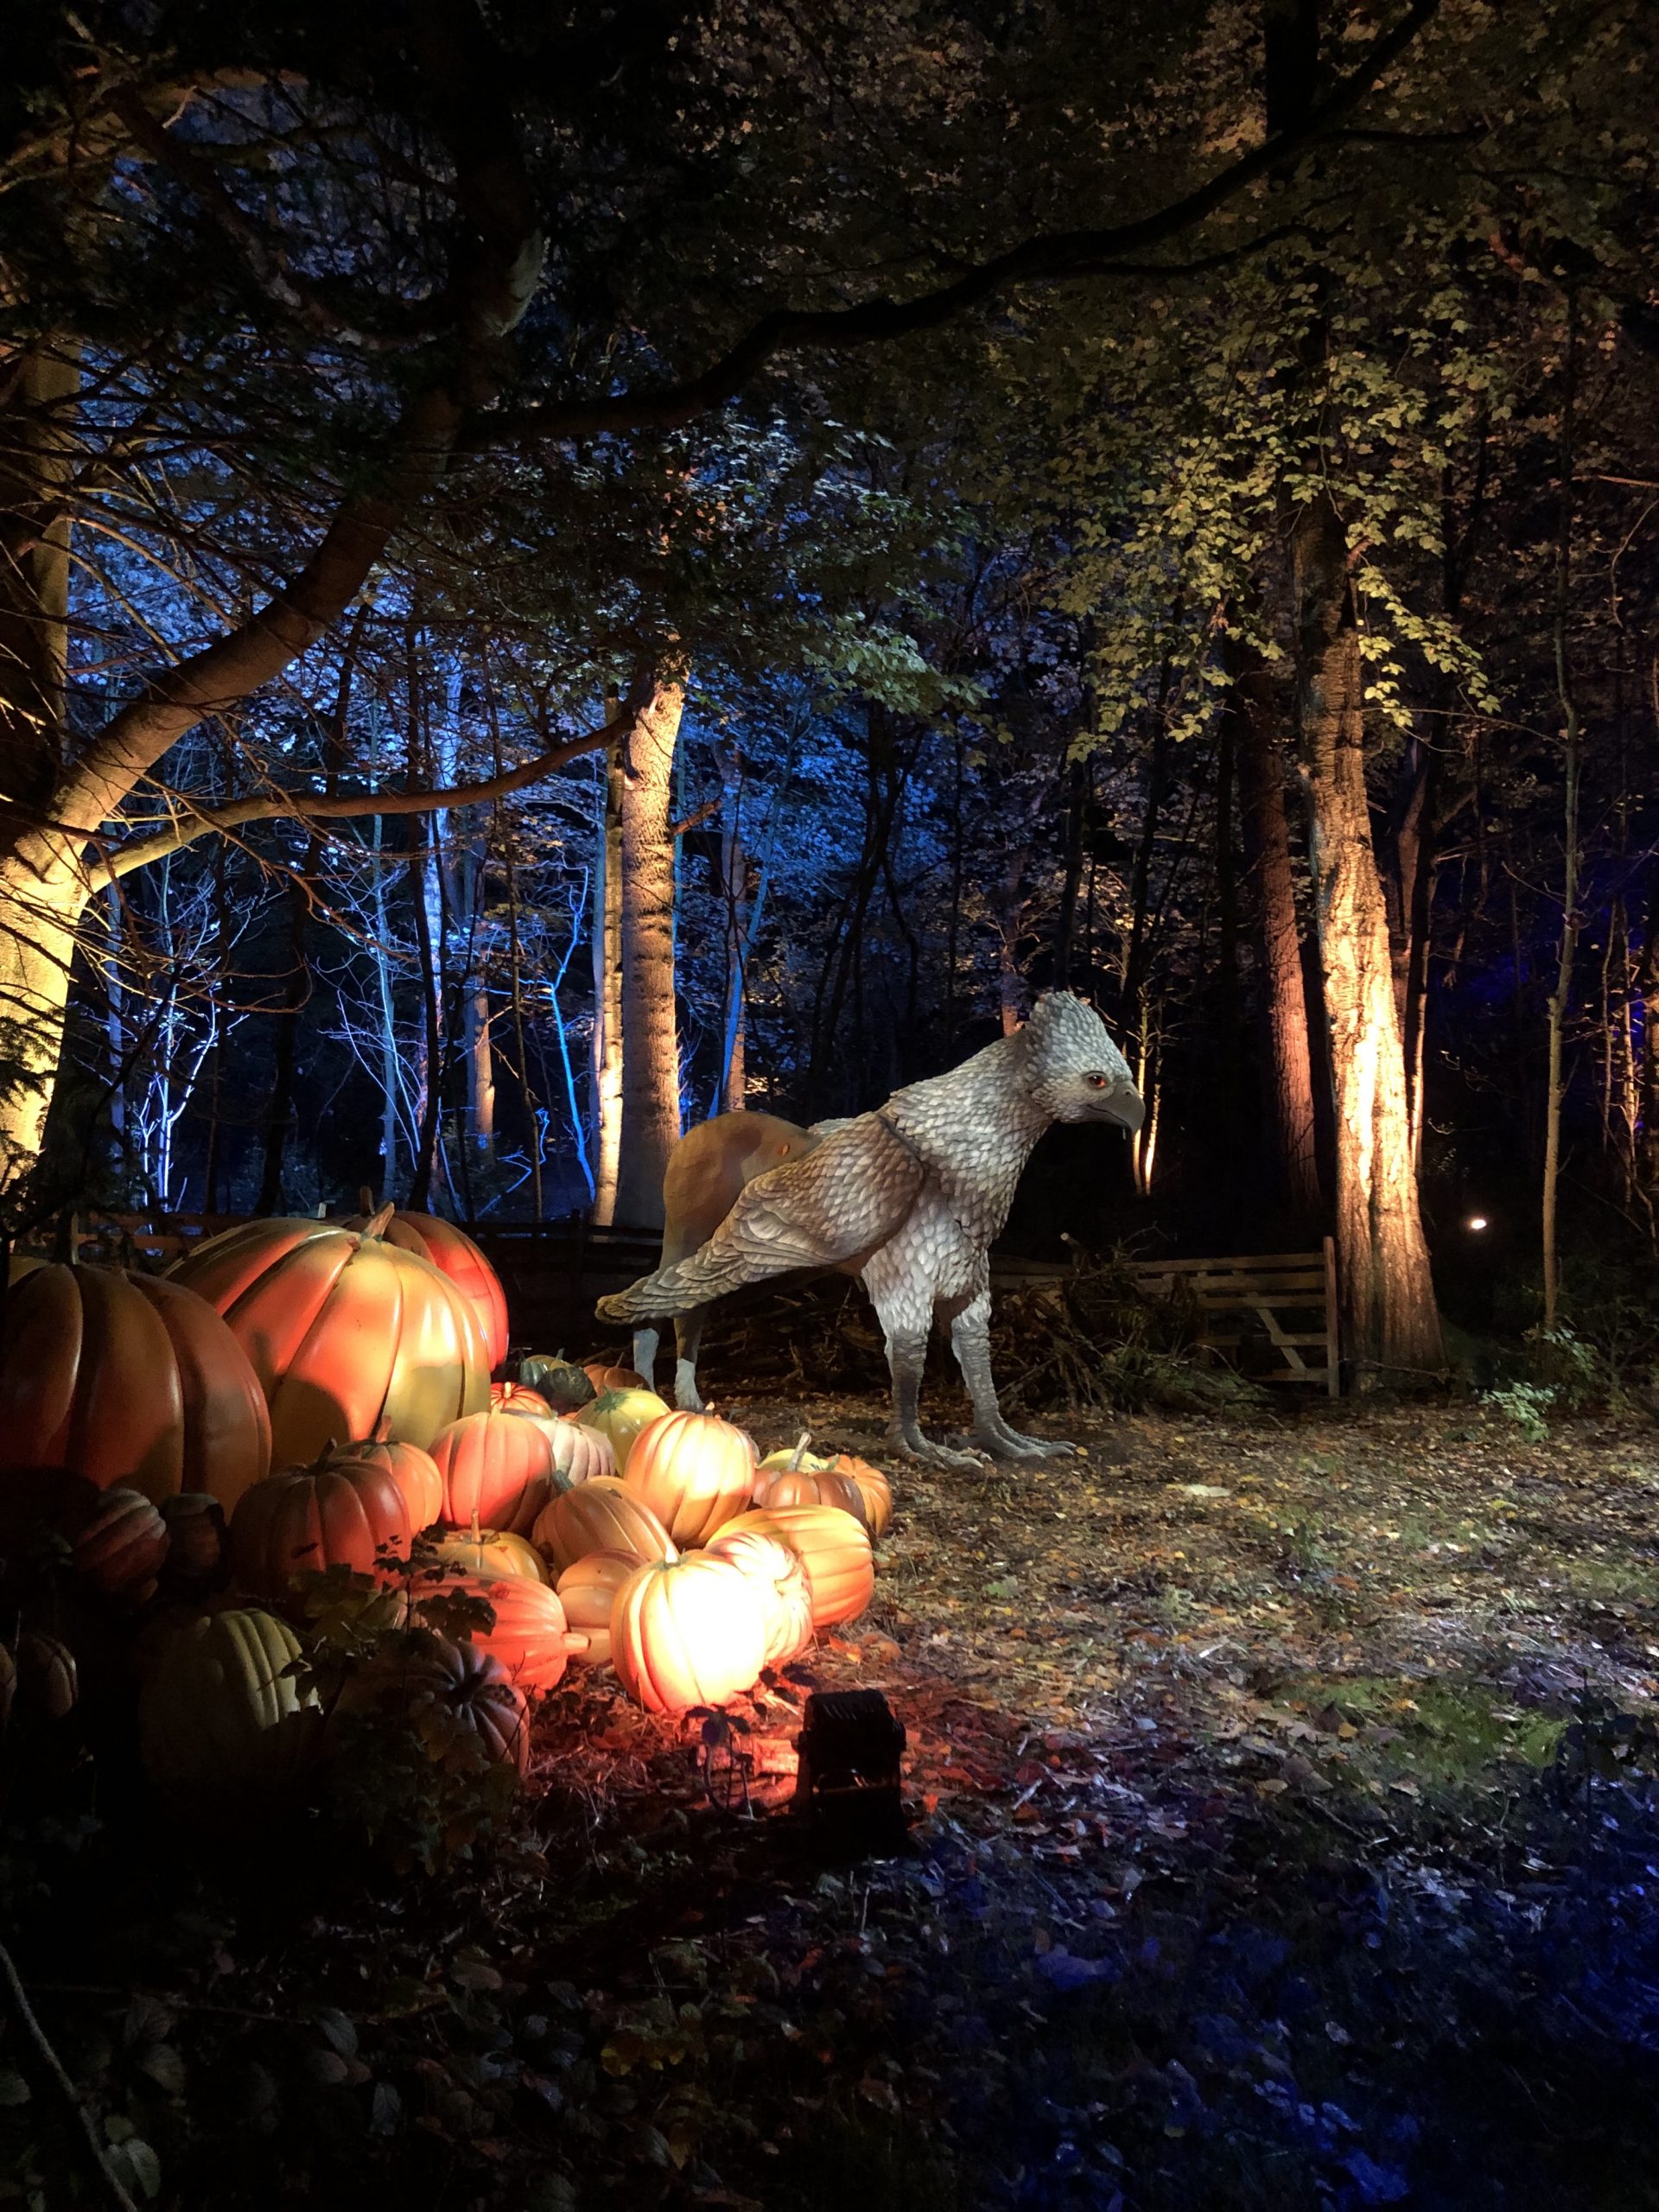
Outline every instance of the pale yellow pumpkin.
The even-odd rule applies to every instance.
[[[572,1658],[596,1667],[608,1663],[611,1656],[611,1618],[616,1594],[638,1570],[640,1561],[621,1552],[598,1552],[576,1561],[560,1574],[556,1586],[571,1632],[587,1636],[586,1649],[572,1649]]]
[[[492,1580],[516,1576],[542,1583],[550,1580],[545,1565],[533,1544],[520,1535],[507,1531],[483,1529],[465,1533],[447,1535],[431,1548],[436,1565],[456,1568],[469,1576]]]
[[[533,1532],[534,1543],[561,1571],[593,1553],[607,1550],[626,1553],[640,1563],[677,1556],[677,1547],[655,1516],[617,1477],[598,1478],[554,1497],[538,1516]]]
[[[671,1410],[661,1398],[647,1389],[604,1389],[597,1398],[567,1418],[603,1437],[612,1449],[619,1473],[626,1472],[628,1456],[637,1436],[646,1426]]]
[[[734,1525],[715,1537],[706,1548],[706,1556],[729,1561],[759,1585],[767,1605],[769,1622],[766,1666],[778,1666],[798,1656],[812,1640],[814,1630],[811,1594],[800,1559],[785,1543],[759,1530]]]
[[[868,1606],[874,1590],[871,1538],[861,1522],[849,1513],[830,1505],[801,1505],[753,1510],[739,1517],[717,1534],[721,1539],[736,1531],[752,1530],[785,1543],[800,1558],[810,1592],[815,1628],[821,1630],[856,1618]]]
[[[696,1706],[721,1706],[753,1686],[766,1661],[770,1624],[768,1603],[759,1582],[727,1560],[695,1553],[639,1567],[617,1593],[611,1618],[611,1662],[626,1694],[648,1711],[678,1714]]]
[[[714,1414],[681,1411],[662,1414],[639,1432],[629,1453],[622,1479],[646,1503],[680,1547],[696,1546],[748,1504],[755,1475],[754,1447],[745,1432]]]

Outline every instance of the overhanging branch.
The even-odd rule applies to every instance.
[[[181,798],[180,817],[170,829],[119,848],[87,870],[88,891],[94,891],[180,851],[205,835],[238,829],[256,822],[287,817],[309,823],[374,816],[404,816],[461,809],[497,800],[542,780],[574,760],[620,741],[633,725],[635,709],[628,706],[600,729],[545,751],[515,768],[480,782],[433,790],[335,794],[285,791],[257,794],[219,806],[199,808]]]
[[[977,265],[949,284],[902,302],[881,297],[837,309],[773,311],[760,320],[702,374],[660,390],[543,405],[478,416],[463,434],[462,443],[472,448],[513,441],[680,428],[731,399],[772,359],[800,349],[877,343],[931,329],[1014,287],[1106,275],[1145,276],[1137,257],[1191,231],[1243,192],[1321,138],[1367,97],[1382,76],[1439,11],[1440,0],[1414,0],[1398,23],[1377,37],[1357,67],[1295,126],[1275,133],[1184,196],[1149,215],[1113,226],[1040,235]]]

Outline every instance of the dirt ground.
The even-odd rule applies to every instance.
[[[542,1709],[524,1836],[503,1862],[426,1891],[373,1890],[284,1853],[229,1906],[221,1868],[162,1911],[112,1910],[91,1941],[28,1962],[43,2018],[157,2152],[160,2202],[230,2209],[372,2190],[419,2207],[741,2206],[985,2208],[1659,2205],[1659,1935],[1648,1899],[1659,1874],[1659,1577],[1654,1570],[1659,1429],[1615,1420],[1565,1422],[1538,1445],[1478,1406],[1355,1409],[1319,1405],[1241,1420],[1154,1416],[1072,1423],[1077,1452],[1009,1475],[893,1471],[898,1506],[869,1615],[765,1685],[724,1724],[653,1722],[577,1669]],[[906,1727],[906,1852],[849,1864],[788,1813],[801,1704],[812,1688],[879,1687]],[[734,1400],[722,1408],[771,1448],[799,1434],[883,1459],[877,1401]],[[18,2201],[82,2202],[29,2178],[41,2139],[14,2155]]]

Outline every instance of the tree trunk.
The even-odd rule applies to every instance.
[[[747,936],[744,925],[743,903],[747,872],[747,856],[742,836],[740,810],[741,785],[734,772],[726,797],[721,851],[721,880],[725,907],[726,971],[722,1033],[722,1071],[717,1110],[744,1111],[747,1100],[745,996]]]
[[[64,753],[70,524],[64,505],[73,467],[73,414],[80,371],[75,349],[44,340],[9,364],[0,411],[0,758],[6,765],[6,797],[38,817],[47,812],[62,768]]]
[[[1259,656],[1231,633],[1225,641],[1226,662],[1233,681],[1228,711],[1236,714],[1236,746],[1249,863],[1255,881],[1268,1057],[1268,1116],[1278,1189],[1294,1221],[1311,1234],[1325,1218],[1319,1173],[1314,1094],[1307,1006],[1286,796],[1286,760],[1277,727],[1278,703],[1269,672]]]
[[[616,1218],[631,1226],[658,1228],[663,1222],[663,1181],[670,1151],[681,1133],[674,945],[674,840],[671,830],[673,765],[684,698],[683,685],[676,679],[658,678],[638,714],[621,749],[623,778],[620,840],[622,1105],[617,1173]]]
[[[1335,1220],[1344,1332],[1360,1384],[1389,1376],[1438,1373],[1444,1363],[1441,1335],[1420,1211],[1409,1102],[1386,906],[1372,840],[1365,774],[1360,641],[1344,524],[1328,493],[1296,511],[1290,542],[1300,694],[1300,746],[1310,811],[1310,850],[1336,1109]]]
[[[622,1109],[623,1038],[621,1011],[622,819],[625,772],[620,747],[607,758],[601,820],[598,826],[593,891],[594,1037],[593,1041],[593,1151],[594,1186],[590,1217],[596,1224],[609,1225],[615,1219]]]

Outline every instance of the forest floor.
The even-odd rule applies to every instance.
[[[874,1609],[740,1705],[730,1732],[650,1719],[576,1669],[543,1708],[524,1842],[489,1869],[426,1885],[369,1884],[278,1843],[240,1872],[144,1872],[142,1898],[105,1866],[66,1929],[67,1876],[49,1877],[22,1962],[42,2021],[73,2071],[159,2159],[159,2202],[206,2209],[372,2196],[414,2208],[708,2205],[789,2212],[976,2212],[976,2208],[1646,2207],[1659,2204],[1659,1429],[1618,1420],[1565,1421],[1538,1444],[1479,1407],[1315,1407],[1238,1418],[1150,1416],[1068,1423],[1079,1452],[1015,1474],[896,1474]],[[837,1864],[787,1811],[800,1707],[810,1688],[879,1687],[906,1728],[907,1852]],[[879,1405],[790,1398],[727,1405],[769,1447],[798,1433],[881,1458]],[[10,2110],[19,2201],[97,2202],[50,2172],[31,2113]]]

